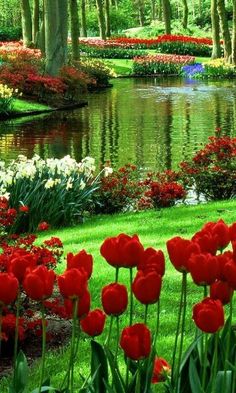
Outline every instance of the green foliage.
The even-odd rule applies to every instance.
[[[212,47],[208,45],[198,44],[193,43],[189,42],[171,41],[167,42],[163,42],[159,43],[157,47],[157,51],[160,53],[174,54],[181,55],[202,56],[210,57],[212,52]]]
[[[80,49],[83,54],[84,52],[87,56],[91,57],[100,58],[107,58],[130,59],[134,58],[136,56],[140,56],[145,55],[145,51],[140,50],[132,49],[127,50],[126,48],[110,48],[94,46],[86,45],[80,45]]]
[[[22,36],[22,31],[21,27],[1,27],[0,30],[0,41],[18,41]]]
[[[222,79],[231,79],[236,77],[236,67],[229,64],[224,63],[224,59],[216,59],[204,64],[204,72],[195,75],[194,77],[197,79],[215,79],[213,78]]]
[[[131,14],[124,9],[120,8],[117,11],[113,6],[110,11],[110,17],[111,31],[113,35],[119,34],[121,31],[129,28],[134,26],[135,22],[132,17]],[[87,13],[87,17],[86,21],[87,21],[88,36],[98,36],[99,34],[98,21],[97,12],[98,11],[94,10]]]

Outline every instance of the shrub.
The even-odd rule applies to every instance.
[[[21,27],[3,27],[3,25],[0,29],[0,41],[19,41],[22,36],[22,31]]]
[[[71,99],[74,99],[80,97],[82,93],[85,93],[89,84],[93,84],[93,81],[87,73],[73,66],[64,66],[60,71],[60,77],[67,87],[66,90],[66,96]]]
[[[181,74],[181,70],[183,65],[190,64],[194,63],[194,57],[188,56],[164,55],[157,55],[153,56],[149,54],[148,56],[138,57],[134,58],[133,66],[133,70],[134,74],[139,75],[149,75],[162,74],[166,75],[173,74],[177,75]]]
[[[60,159],[52,159],[42,160],[39,156],[35,155],[32,159],[28,159],[24,156],[18,156],[18,159],[13,161],[7,166],[2,161],[0,167],[0,196],[9,193],[9,201],[11,206],[17,209],[21,203],[28,206],[31,212],[23,222],[21,216],[17,219],[13,227],[14,232],[22,230],[31,232],[37,228],[39,223],[47,220],[51,226],[56,226],[71,225],[78,222],[81,218],[91,198],[92,193],[98,188],[98,182],[96,177],[94,180],[93,173],[95,169],[94,163],[94,159],[87,157],[78,163],[68,155]]]
[[[127,59],[131,59],[135,57],[136,56],[141,56],[145,54],[145,52],[140,50],[132,49],[127,50],[127,49],[116,47],[116,48],[91,45],[81,45],[80,48],[82,52],[83,53],[84,53],[88,56],[98,58],[117,58],[122,59],[120,58]]]
[[[191,162],[183,162],[180,164],[182,171],[182,175],[184,180],[189,186],[193,186],[198,194],[202,194],[207,200],[219,200],[232,198],[236,196],[236,138],[231,138],[227,136],[225,137],[210,137],[209,142],[204,148],[197,152]]]
[[[97,59],[84,58],[80,61],[78,61],[73,63],[76,68],[81,71],[86,73],[89,76],[90,80],[88,83],[88,87],[93,88],[94,86],[97,87],[101,87],[108,86],[109,84],[109,79],[114,76],[114,75],[111,70],[104,62]]]

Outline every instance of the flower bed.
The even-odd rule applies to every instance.
[[[189,64],[193,64],[195,62],[195,58],[191,56],[164,55],[157,55],[153,56],[149,54],[148,56],[136,57],[133,62],[133,73],[136,75],[153,75],[157,74],[164,75],[180,75],[182,70],[183,65]]]
[[[217,79],[221,78],[224,79],[231,78],[235,78],[236,76],[236,71],[234,66],[229,64],[225,63],[224,59],[219,59],[215,60],[212,60],[208,62],[203,64],[199,63],[193,65],[185,66],[182,69],[184,75],[191,78],[200,79],[213,79],[217,78]]]

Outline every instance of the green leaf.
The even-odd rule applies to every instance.
[[[202,337],[202,335],[198,337],[193,342],[188,348],[184,354],[182,360],[181,364],[180,365],[180,373],[181,373],[185,365],[194,351],[196,350],[196,348]]]
[[[202,390],[201,384],[197,370],[195,363],[192,357],[190,357],[189,372],[189,378],[191,389],[191,393],[204,393],[203,388]]]
[[[91,348],[92,352],[91,359],[91,374],[93,375],[96,373],[93,383],[96,393],[106,393],[106,387],[104,383],[104,381],[108,381],[108,368],[107,359],[103,348],[100,344],[93,340],[91,340]]]
[[[125,390],[125,385],[119,370],[116,362],[113,355],[109,349],[105,347],[105,351],[110,367],[112,375],[114,385],[116,393],[126,393]]]
[[[23,393],[25,389],[28,382],[28,377],[29,371],[26,357],[22,351],[19,351],[18,356],[17,354],[16,364],[14,372],[13,383],[14,390],[12,390],[16,393]]]
[[[42,386],[39,392],[39,388],[34,389],[31,393],[40,393],[44,392],[45,393],[51,391],[55,391],[53,392],[57,391],[56,389],[50,386]]]
[[[224,371],[218,371],[216,378],[215,391],[215,393],[231,392],[232,390],[232,371],[228,370],[225,374]],[[225,375],[225,379],[224,378]]]

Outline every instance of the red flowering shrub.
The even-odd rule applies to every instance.
[[[60,71],[60,76],[62,80],[66,85],[68,87],[67,90],[67,95],[69,98],[73,98],[87,91],[87,86],[90,84],[96,83],[89,76],[89,75],[73,66],[64,66]]]
[[[191,161],[187,162],[183,162],[180,164],[182,172],[181,176],[188,186],[193,186],[198,194],[202,194],[207,200],[216,200],[229,199],[236,196],[236,138],[227,137],[210,137],[209,142],[205,147],[197,152]]]

